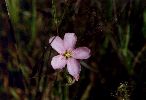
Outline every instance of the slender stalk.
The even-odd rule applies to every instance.
[[[31,29],[31,40],[29,46],[33,46],[32,45],[35,39],[36,35],[36,12],[37,14],[36,9],[36,0],[32,0],[32,16]]]

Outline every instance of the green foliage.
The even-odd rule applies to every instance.
[[[7,5],[7,9],[10,16],[9,15],[10,18],[13,22],[14,23],[16,24],[19,20],[19,14],[20,10],[19,12],[20,8],[20,4],[19,0],[5,0]]]

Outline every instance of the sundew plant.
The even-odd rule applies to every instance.
[[[146,0],[0,0],[0,100],[146,100]]]

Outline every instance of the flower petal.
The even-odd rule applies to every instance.
[[[79,72],[80,74],[81,68],[80,63],[75,59],[74,58],[70,58],[69,60],[68,58],[67,65],[67,69],[70,75],[72,75],[75,79],[77,82],[79,78]]]
[[[64,66],[65,68],[65,66],[67,63],[67,61],[65,57],[61,55],[56,55],[58,56],[54,56],[52,59],[51,64],[54,70],[55,69],[62,69]]]
[[[86,47],[78,47],[80,48],[75,48],[77,49],[73,50],[73,58],[78,59],[88,59],[90,56],[90,49]]]
[[[75,46],[77,39],[76,35],[74,34],[76,33],[65,33],[64,38],[64,45],[66,49],[73,49]]]
[[[57,52],[61,54],[62,53],[64,53],[66,49],[64,48],[64,44],[62,39],[58,36],[54,36],[49,39],[49,43],[51,43],[52,48],[57,51]]]

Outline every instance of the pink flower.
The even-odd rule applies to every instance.
[[[54,36],[49,39],[49,43],[51,43],[52,48],[58,52],[60,54],[58,55],[53,57],[51,63],[51,64],[54,70],[55,69],[60,69],[64,68],[67,63],[67,69],[70,75],[72,75],[75,79],[77,82],[79,78],[79,74],[81,70],[81,66],[80,65],[79,60],[84,59],[88,59],[90,56],[90,49],[89,49],[86,47],[81,47],[74,49],[75,47],[75,43],[76,45],[77,38],[75,34],[76,33],[66,33],[64,36],[64,40],[63,40],[58,36]]]

